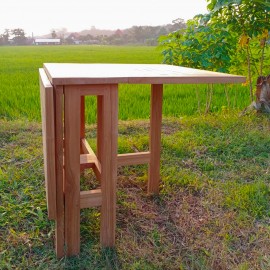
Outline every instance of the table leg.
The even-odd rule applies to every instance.
[[[54,95],[55,103],[55,135],[56,141],[55,139],[56,171],[56,228],[56,254],[58,258],[64,257],[64,197],[63,174],[63,87],[58,85],[55,89]]]
[[[103,136],[103,96],[97,96],[97,156],[100,162],[101,158],[101,155],[103,151],[102,148],[103,148],[103,144],[102,140]]]
[[[151,103],[150,126],[150,140],[149,144],[150,156],[150,160],[148,174],[148,193],[152,193],[157,194],[159,193],[160,173],[160,162],[161,140],[161,135],[162,113],[162,107],[163,85],[161,84],[153,84],[151,87]]]
[[[85,138],[85,97],[83,96],[81,96],[81,110],[80,108],[81,114],[81,119],[80,134],[80,138],[83,139]]]
[[[116,191],[117,169],[117,149],[118,127],[118,89],[117,85],[108,85],[109,89],[105,91],[105,95],[99,101],[99,105],[102,110],[102,137],[100,138],[103,142],[99,141],[99,148],[102,143],[101,152],[101,185],[102,195],[101,218],[101,226],[100,235],[101,245],[104,247],[110,247],[114,246],[115,242],[116,214]]]
[[[79,253],[80,247],[80,112],[80,91],[74,87],[70,86],[65,88],[65,109],[64,107],[65,115],[64,114],[65,122],[64,127],[65,135],[64,148],[65,166],[64,164],[65,172],[65,237],[67,248],[67,256],[76,255]]]

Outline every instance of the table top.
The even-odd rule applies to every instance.
[[[116,84],[120,83],[141,84],[197,84],[220,83],[242,83],[246,81],[246,77],[222,73],[195,69],[178,66],[159,64],[84,64],[62,63],[44,63],[44,69],[50,81],[54,85],[63,85],[86,84]]]

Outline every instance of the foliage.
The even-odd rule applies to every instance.
[[[174,64],[217,71],[239,73],[248,76],[248,80],[250,87],[250,97],[253,99],[252,81],[264,73],[268,74],[270,65],[269,32],[269,22],[270,0],[263,1],[259,0],[254,1],[244,0],[208,0],[209,4],[208,7],[209,13],[204,15],[198,15],[188,22],[186,30],[177,31],[160,38],[160,44],[163,49],[164,59],[164,63]]]
[[[57,38],[57,35],[55,30],[52,30],[51,32],[51,36],[53,39]]]
[[[270,1],[268,0],[263,1],[259,0],[247,1],[249,0],[232,0],[228,1],[218,0],[208,0],[209,3],[208,8],[212,14],[212,18],[220,20],[228,25],[228,30],[238,34],[238,44],[245,56],[245,61],[247,68],[247,72],[250,90],[250,94],[251,100],[253,100],[252,77],[255,76],[255,78],[263,75],[263,70],[267,75],[269,66],[264,63],[265,57],[265,50],[269,36],[269,31],[270,19],[269,15],[270,9]],[[249,43],[252,39],[253,44]]]
[[[13,43],[16,45],[25,45],[26,43],[27,38],[26,38],[24,30],[20,28],[16,28],[18,29],[13,29],[11,32],[11,33],[13,36]]]
[[[172,33],[167,36],[160,37],[160,44],[166,48],[163,50],[164,62],[167,63],[209,70],[213,70],[223,72],[228,72],[230,67],[230,56],[233,51],[235,51],[235,47],[231,47],[232,40],[235,39],[227,30],[225,25],[221,23],[211,24],[202,23],[207,18],[203,15],[199,15],[187,23],[187,29]]]
[[[10,32],[9,29],[5,29],[4,33],[0,35],[0,45],[8,45],[9,43]]]

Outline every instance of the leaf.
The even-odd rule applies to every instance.
[[[247,44],[248,46],[249,40],[250,39],[248,35],[244,34],[243,33],[240,37],[239,42],[240,47],[242,48],[246,46]]]
[[[242,4],[242,0],[218,0],[215,5],[213,9],[213,12],[215,12],[219,11],[224,8],[227,7],[231,6],[232,5],[238,5]]]
[[[267,29],[264,29],[263,33],[262,34],[262,38],[263,38],[267,39],[269,35],[269,33]]]

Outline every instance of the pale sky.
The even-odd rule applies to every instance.
[[[179,18],[186,20],[191,19],[196,15],[207,13],[207,0],[135,0],[131,1],[125,0],[117,0],[113,1],[107,0],[30,0],[2,0],[0,7],[1,12],[0,19],[0,34],[4,33],[4,29],[23,28],[28,36],[35,35],[49,34],[52,29],[60,29],[65,28],[70,32],[78,32],[82,30],[89,29],[93,26],[99,29],[110,29],[112,30],[129,28],[135,25],[147,25],[154,26],[172,23],[172,20]]]

